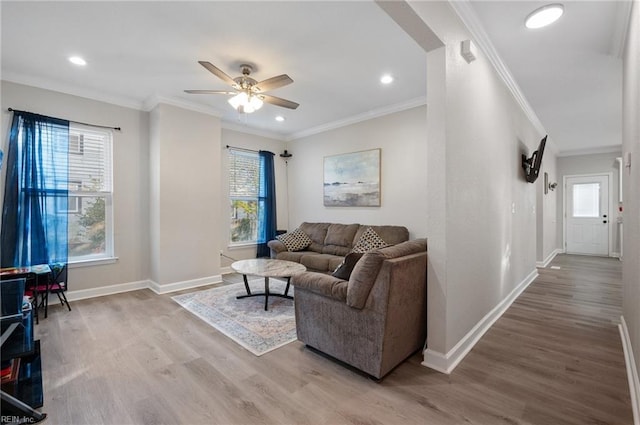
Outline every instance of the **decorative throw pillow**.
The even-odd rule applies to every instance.
[[[350,252],[345,258],[343,262],[336,268],[332,275],[333,276],[343,280],[349,280],[351,274],[356,264],[365,253]]]
[[[352,252],[360,253],[364,253],[389,246],[371,227],[368,227],[363,233],[358,241],[352,250]]]
[[[309,246],[312,242],[308,235],[298,228],[290,232],[277,236],[276,239],[280,240],[287,248],[288,251],[300,251],[304,249]]]

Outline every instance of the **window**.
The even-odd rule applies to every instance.
[[[573,184],[573,207],[572,216],[579,218],[598,218],[600,215],[600,183],[586,183],[582,184]]]
[[[258,222],[257,214],[259,189],[259,153],[243,151],[235,149],[228,149],[229,170],[230,218],[230,243],[234,245],[256,243]]]
[[[69,256],[69,262],[100,259],[113,257],[112,204],[112,156],[111,151],[112,137],[111,132],[75,126],[71,124],[69,131],[69,195],[66,207],[69,219],[68,226],[69,238],[68,242]]]

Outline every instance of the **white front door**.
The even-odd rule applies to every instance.
[[[609,183],[607,175],[596,175],[592,176],[566,177],[566,253],[609,256],[609,225],[610,221],[609,212]]]

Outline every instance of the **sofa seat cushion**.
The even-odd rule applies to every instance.
[[[348,281],[343,280],[326,274],[311,272],[304,272],[292,276],[291,283],[294,287],[304,289],[342,302],[346,302]]]
[[[309,251],[301,251],[295,252],[285,251],[277,254],[276,259],[281,260],[290,261],[300,263],[300,258],[301,260],[302,256],[309,253]]]
[[[344,257],[335,255],[325,254],[312,253],[306,252],[306,254],[301,257],[299,262],[308,268],[308,269],[333,272],[343,261]]]

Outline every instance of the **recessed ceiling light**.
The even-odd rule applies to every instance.
[[[392,76],[388,74],[384,74],[380,79],[380,82],[384,84],[390,84],[394,80]]]
[[[84,59],[78,56],[73,56],[68,58],[68,60],[72,63],[79,66],[85,66],[87,63]]]
[[[285,121],[285,118],[282,116],[276,116],[275,119],[276,121],[281,122]]]
[[[534,11],[527,17],[525,21],[525,25],[527,28],[534,29],[541,28],[551,24],[557,20],[563,15],[564,9],[563,4],[551,4],[542,7]]]

